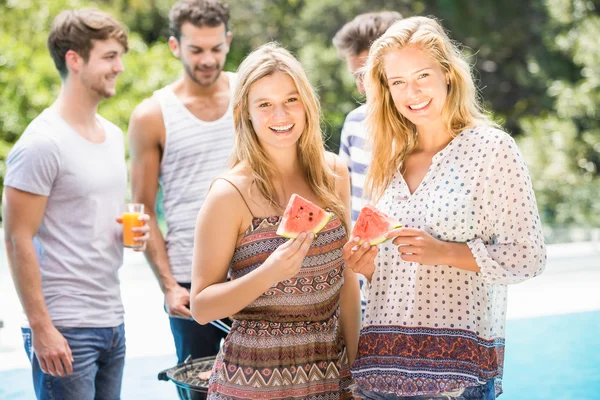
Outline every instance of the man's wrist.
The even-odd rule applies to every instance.
[[[44,330],[51,326],[53,326],[52,320],[47,315],[42,317],[36,318],[30,318],[29,321],[29,325],[31,330],[34,331]]]
[[[161,283],[161,287],[164,294],[181,286],[171,277],[169,278],[163,279]]]

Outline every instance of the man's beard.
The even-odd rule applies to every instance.
[[[217,64],[213,70],[215,74],[214,78],[209,81],[205,80],[201,80],[196,77],[195,73],[194,73],[197,69],[194,68],[193,71],[189,64],[184,63],[184,69],[189,78],[201,86],[206,87],[213,85],[219,78],[222,71],[221,66]]]
[[[107,99],[115,96],[117,90],[113,87],[108,89],[108,84],[104,82],[105,77],[99,78],[97,82],[89,83],[88,79],[84,75],[83,80],[84,84],[89,88],[89,90],[99,97],[103,99]]]
[[[95,85],[91,87],[92,91],[102,98],[107,99],[115,96],[116,92],[117,91],[113,88],[114,89],[108,89],[104,86],[102,86],[98,85],[98,86]]]

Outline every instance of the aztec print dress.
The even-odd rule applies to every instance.
[[[313,241],[300,271],[295,277],[278,283],[241,311],[231,317],[233,321],[231,330],[217,356],[209,384],[208,399],[217,400],[252,399],[300,399],[323,400],[344,398],[351,380],[345,347],[338,323],[340,292],[343,282],[343,271],[342,248],[346,241],[346,230],[338,217],[332,216],[329,222]],[[252,224],[235,250],[230,267],[231,280],[242,277],[260,266],[270,254],[287,240],[275,234],[281,217],[276,216],[265,218],[253,218]]]

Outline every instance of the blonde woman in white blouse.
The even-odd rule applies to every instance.
[[[546,256],[538,212],[526,164],[513,139],[490,121],[481,109],[469,65],[438,23],[431,18],[413,17],[395,23],[371,48],[365,76],[368,113],[366,122],[372,139],[373,161],[367,175],[366,196],[381,210],[399,220],[405,226],[387,234],[394,240],[380,245],[358,247],[356,238],[343,248],[348,267],[364,275],[370,283],[357,359],[353,366],[357,397],[371,399],[458,399],[488,400],[500,395],[503,367],[507,284],[519,283],[543,272]]]

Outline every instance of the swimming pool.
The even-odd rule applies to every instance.
[[[506,400],[600,400],[600,311],[553,316],[549,316],[527,319],[511,320],[507,322],[504,384],[504,394],[499,398]]]
[[[595,400],[600,399],[600,311],[579,313],[523,319],[509,320],[507,324],[504,385],[504,393],[500,398],[504,400]],[[173,385],[155,380],[157,372],[163,368],[174,365],[175,359],[170,356],[137,357],[126,362],[123,392],[123,399],[176,399]],[[34,398],[29,369],[24,369],[0,372],[0,400],[28,400]]]
[[[596,244],[549,245],[547,269],[540,277],[509,287],[506,332],[506,344],[503,400],[600,400],[600,246]],[[157,381],[157,373],[176,364],[172,339],[167,318],[162,308],[163,300],[152,273],[141,254],[126,251],[124,267],[120,271],[122,294],[126,312],[127,355],[122,395],[123,400],[162,400],[177,399],[174,384]],[[34,400],[30,371],[20,337],[20,307],[0,245],[0,310],[6,323],[0,344],[0,400]],[[147,326],[152,326],[153,334],[148,336]]]

